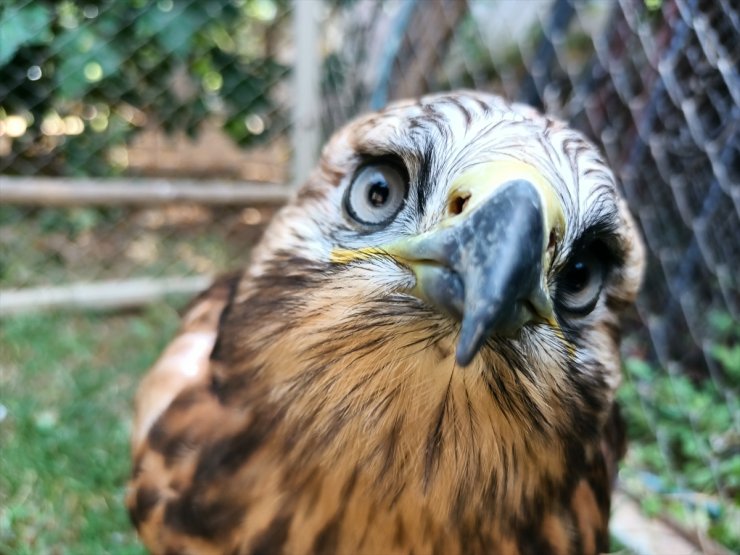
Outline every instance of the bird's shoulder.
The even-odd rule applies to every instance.
[[[242,273],[232,273],[219,278],[205,291],[192,300],[184,311],[179,330],[141,382],[135,398],[135,413],[132,434],[133,474],[129,484],[126,501],[130,516],[147,546],[156,553],[174,549],[180,553],[192,546],[186,538],[194,529],[214,527],[196,510],[202,499],[191,499],[194,491],[203,492],[203,487],[193,487],[207,479],[205,450],[212,448],[219,438],[243,427],[249,411],[235,411],[220,402],[212,386],[220,364],[210,358],[218,341],[221,325],[232,304]],[[200,549],[210,549],[205,542],[201,541]],[[222,498],[220,491],[216,496]]]

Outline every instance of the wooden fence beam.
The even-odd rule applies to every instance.
[[[60,309],[67,310],[107,310],[140,307],[166,298],[173,295],[185,295],[192,296],[208,287],[212,281],[211,276],[192,276],[187,277],[147,278],[93,282],[84,282],[61,286],[0,290],[0,318],[21,313]]]
[[[102,179],[0,176],[0,204],[48,206],[127,205],[149,206],[176,203],[195,203],[209,205],[282,205],[290,198],[291,190],[282,184],[234,183],[225,181],[203,180],[128,178]]]

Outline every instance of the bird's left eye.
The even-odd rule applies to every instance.
[[[572,314],[583,315],[590,313],[596,305],[606,277],[606,264],[603,256],[599,251],[599,244],[595,243],[574,253],[567,265],[557,278],[556,301],[560,308]]]
[[[345,206],[348,213],[353,219],[364,226],[377,227],[387,224],[395,217],[402,207],[405,201],[408,187],[408,182],[405,176],[395,165],[388,163],[377,163],[364,166],[358,171],[347,190],[345,197]]]

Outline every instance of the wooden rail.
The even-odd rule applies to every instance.
[[[143,178],[109,179],[30,177],[0,176],[0,204],[9,204],[42,206],[127,205],[149,206],[176,203],[194,203],[210,205],[282,205],[289,199],[292,189],[282,184],[234,183],[226,181]]]
[[[208,287],[212,281],[211,276],[193,276],[189,277],[143,278],[136,279],[75,283],[69,285],[45,287],[0,290],[0,316],[5,317],[13,314],[49,310],[107,310],[140,307],[175,295],[192,296]]]

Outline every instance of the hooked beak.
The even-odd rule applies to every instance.
[[[452,185],[448,201],[449,215],[430,231],[377,248],[363,249],[366,256],[372,253],[389,255],[413,271],[416,277],[416,284],[409,292],[462,322],[455,359],[462,366],[469,365],[486,340],[493,335],[512,337],[525,323],[534,321],[555,323],[553,310],[546,279],[554,244],[564,235],[565,219],[561,203],[552,186],[533,166],[517,161],[497,161],[476,166],[458,178]]]

